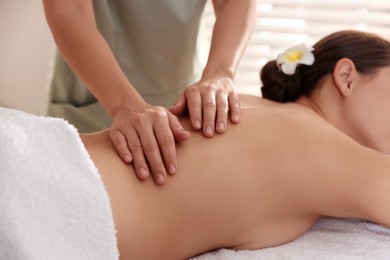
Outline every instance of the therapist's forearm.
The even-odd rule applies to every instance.
[[[256,9],[256,0],[213,0],[216,17],[216,21],[214,26],[210,50],[208,61],[202,76],[203,80],[217,76],[225,76],[234,79],[235,73],[245,48],[255,25]]]
[[[92,1],[85,1],[77,3],[73,0],[63,1],[48,0],[44,1],[47,20],[59,50],[68,63],[71,67],[83,81],[94,95],[105,108],[112,117],[117,107],[130,103],[136,105],[143,102],[143,99],[130,83],[117,62],[107,42],[97,29],[93,10]]]

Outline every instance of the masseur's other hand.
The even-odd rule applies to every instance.
[[[240,107],[238,95],[233,85],[233,81],[227,77],[221,77],[212,79],[202,80],[194,84],[187,87],[179,97],[174,106],[168,109],[174,114],[179,115],[188,109],[192,125],[194,129],[198,130],[203,129],[203,134],[207,137],[212,137],[216,131],[218,133],[223,133],[226,128],[230,108],[230,120],[234,123],[239,123],[240,117]]]
[[[137,107],[122,107],[114,113],[112,126],[110,132],[110,136],[115,148],[119,155],[125,163],[133,163],[135,169],[137,174],[140,179],[145,179],[152,173],[156,184],[162,184],[166,182],[167,174],[175,174],[177,166],[177,159],[175,145],[175,140],[180,141],[186,141],[189,137],[189,132],[185,131],[175,115],[171,114],[166,108],[145,104]]]

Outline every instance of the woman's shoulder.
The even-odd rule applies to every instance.
[[[244,95],[240,97],[241,105],[241,124],[248,132],[248,129],[254,129],[257,133],[268,136],[277,136],[279,139],[299,141],[302,145],[302,140],[326,139],[331,140],[337,136],[341,136],[349,138],[342,132],[317,113],[310,109],[300,104],[294,102],[286,103],[279,103],[260,97]]]
[[[280,104],[264,98],[261,97],[261,96],[245,94],[241,94],[239,95],[241,108],[257,108],[273,106]]]
[[[258,96],[244,95],[240,95],[240,102],[243,115],[244,114],[248,113],[260,120],[269,120],[277,122],[286,123],[290,124],[295,122],[298,125],[306,122],[311,119],[313,124],[315,122],[319,124],[331,125],[315,112],[302,105],[293,102],[285,103],[280,103],[269,100]]]
[[[316,119],[320,119],[320,116],[312,110],[304,106],[294,102],[290,102],[284,103],[277,102],[258,96],[242,94],[240,97],[240,102],[241,108],[244,112],[247,111],[257,111],[261,114],[265,116],[266,115],[271,115],[277,114],[279,119],[287,119],[283,117],[286,117],[291,119],[297,116],[307,118],[305,117]]]

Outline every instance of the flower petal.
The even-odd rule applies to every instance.
[[[297,65],[297,63],[296,62],[292,63],[290,62],[286,62],[281,65],[281,69],[284,74],[289,75],[293,75],[295,72]]]
[[[306,52],[302,57],[300,61],[299,62],[300,64],[311,65],[313,64],[315,59],[314,56],[312,52]]]
[[[286,57],[285,53],[282,53],[278,55],[276,61],[277,65],[279,66],[287,61],[286,58]]]

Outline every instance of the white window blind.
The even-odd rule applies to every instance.
[[[390,39],[390,0],[271,0],[258,0],[257,5],[257,9],[256,26],[250,41],[241,61],[237,72],[236,81],[236,87],[239,92],[260,95],[260,85],[259,72],[262,66],[270,59],[275,59],[277,55],[286,49],[296,44],[304,43],[311,46],[322,37],[335,31],[347,29],[354,29],[373,32]],[[215,19],[212,5],[212,1],[208,1],[206,7],[204,15],[204,25],[211,40],[211,33]]]

